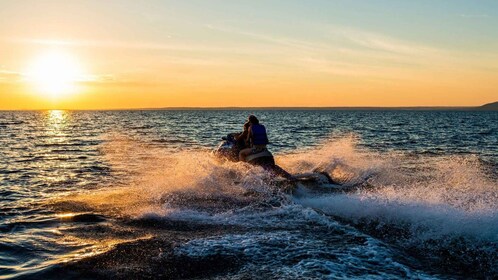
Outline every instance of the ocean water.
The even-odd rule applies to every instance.
[[[288,279],[413,279],[498,278],[498,112],[459,111],[279,110],[159,110],[155,111],[48,111],[0,112],[0,278],[32,279],[75,278],[115,278]],[[318,168],[350,188],[334,193],[317,191],[294,194],[284,193],[263,169],[241,163],[223,162],[213,157],[211,151],[225,134],[240,130],[249,113],[255,113],[266,126],[277,163],[291,173],[306,173]]]

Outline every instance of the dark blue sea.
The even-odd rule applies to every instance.
[[[498,279],[498,112],[464,111],[360,110],[146,110],[140,111],[0,111],[0,279],[155,279],[443,279]],[[309,191],[297,195],[286,191],[262,168],[240,163],[220,161],[211,154],[223,135],[241,130],[244,121],[253,112],[267,128],[271,143],[269,147],[279,165],[293,174],[322,170],[346,187],[342,192]]]

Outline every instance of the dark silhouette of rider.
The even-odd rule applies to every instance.
[[[268,143],[269,143],[267,135],[265,126],[259,123],[259,120],[254,115],[250,115],[246,124],[249,123],[248,130],[247,128],[247,133],[243,132],[240,137],[246,137],[245,141],[248,147],[249,148],[242,149],[239,153],[239,160],[244,162],[248,155],[257,153],[261,152],[265,150]],[[246,126],[244,124],[244,129]]]

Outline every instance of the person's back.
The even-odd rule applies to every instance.
[[[251,139],[252,143],[250,143],[254,146],[259,146],[266,145],[269,143],[267,135],[265,126],[261,124],[257,123],[259,124],[252,124],[250,128],[250,132],[252,136]]]
[[[240,151],[239,156],[239,161],[245,161],[245,159],[248,155],[260,152],[266,149],[266,145],[269,143],[266,131],[265,125],[260,124],[258,119],[254,115],[250,115],[248,119],[250,126],[248,130],[247,142],[251,143],[250,144],[250,148],[247,148]]]

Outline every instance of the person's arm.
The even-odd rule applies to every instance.
[[[239,133],[234,135],[234,139],[237,141],[242,137],[243,137],[243,132]]]
[[[248,129],[248,131],[246,141],[247,145],[248,144],[252,143],[250,141],[252,137],[252,130],[250,126]]]

